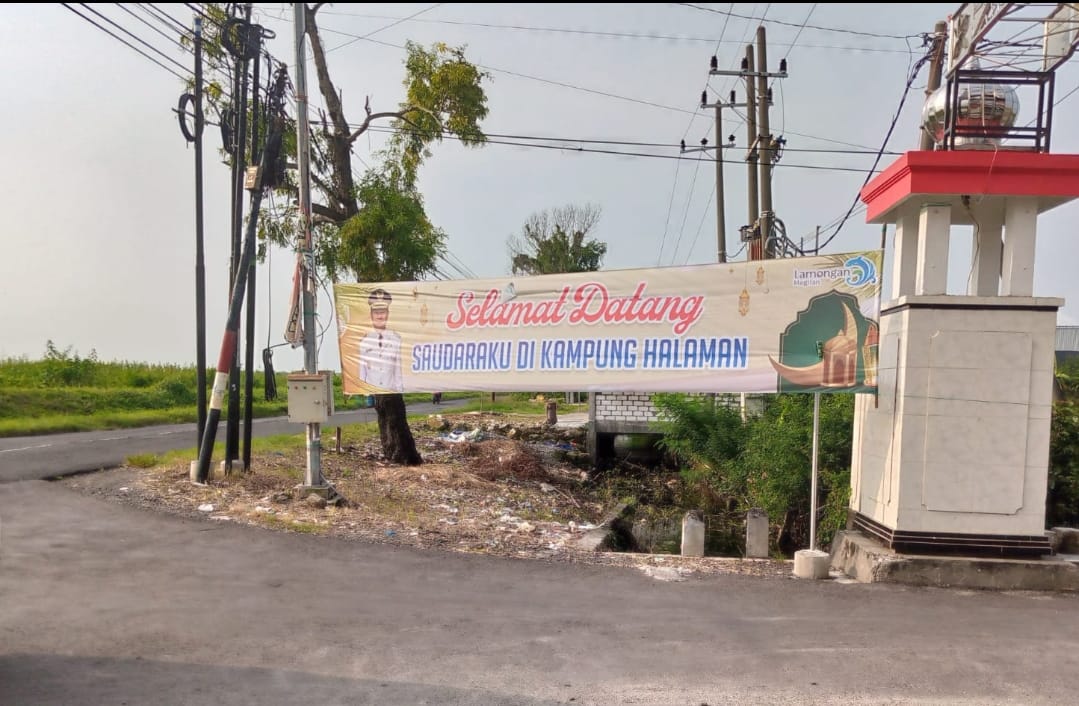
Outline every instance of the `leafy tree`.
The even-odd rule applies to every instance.
[[[1047,503],[1047,523],[1048,527],[1065,526],[1075,526],[1079,521],[1079,405],[1072,402],[1059,402],[1054,405],[1051,426]]]
[[[776,542],[781,551],[788,553],[806,545],[808,537],[812,458],[813,396],[808,394],[785,394],[775,396],[766,406],[763,414],[751,421],[745,448],[739,465],[751,507],[762,507],[778,525]],[[850,466],[853,440],[853,395],[821,395],[819,471],[820,508],[833,510],[826,523],[818,517],[819,541],[826,544],[845,519],[845,501],[837,517],[835,510],[836,498],[849,493]]]
[[[525,223],[519,236],[511,236],[509,244],[512,273],[530,275],[597,271],[607,250],[607,244],[588,237],[599,221],[600,211],[598,206],[589,204],[584,206],[570,205],[533,214]]]
[[[488,76],[465,58],[464,49],[439,43],[427,48],[408,42],[405,61],[405,100],[388,110],[375,111],[366,99],[362,123],[348,122],[340,94],[332,80],[316,17],[323,3],[305,5],[306,31],[314,59],[319,89],[327,111],[313,122],[311,180],[320,198],[312,207],[317,265],[332,282],[346,275],[361,281],[391,281],[420,279],[432,273],[444,248],[445,234],[428,220],[416,185],[417,173],[433,146],[450,135],[468,146],[481,146],[487,141],[479,125],[488,113],[483,82]],[[412,464],[422,462],[407,422],[402,395],[377,395],[376,403],[383,453],[392,462]],[[377,155],[377,162],[357,182],[351,162],[355,143],[376,122],[387,120],[395,131],[386,148]],[[270,243],[294,248],[299,241],[299,226],[293,206],[270,214],[260,222],[261,254]],[[228,69],[219,36],[208,36],[206,41],[212,64]],[[209,83],[206,94],[221,114],[226,114],[228,97],[217,83]],[[214,20],[208,30],[222,26],[227,16],[221,5],[206,4],[206,10]],[[296,195],[296,184],[288,180],[281,186],[291,200]],[[296,147],[294,139],[282,146],[294,156]]]
[[[1046,515],[1047,527],[1074,526],[1079,522],[1079,401],[1079,357],[1058,362],[1055,375],[1056,387],[1060,398],[1053,406],[1051,426]]]

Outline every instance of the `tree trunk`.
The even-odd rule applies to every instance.
[[[405,403],[402,394],[375,396],[375,405],[383,453],[389,462],[405,465],[417,465],[423,463],[422,458],[417,450],[416,445],[407,420]]]
[[[788,510],[784,515],[783,523],[778,532],[777,537],[777,548],[784,554],[788,556],[793,556],[797,548],[793,535],[794,524],[797,514],[795,510]]]

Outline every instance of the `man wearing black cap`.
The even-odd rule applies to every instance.
[[[400,392],[404,389],[401,369],[401,339],[399,335],[386,327],[389,316],[389,309],[392,298],[388,292],[380,288],[372,291],[368,298],[372,328],[360,342],[360,379],[371,386],[393,392]]]

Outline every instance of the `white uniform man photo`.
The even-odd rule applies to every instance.
[[[360,342],[360,379],[371,386],[393,392],[402,392],[404,388],[401,367],[401,338],[397,333],[387,328],[387,324],[392,296],[382,288],[372,291],[368,298],[372,328]]]

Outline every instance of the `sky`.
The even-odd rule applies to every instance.
[[[419,183],[430,219],[447,233],[448,276],[496,277],[510,273],[509,240],[533,212],[574,204],[594,203],[603,213],[593,236],[609,245],[604,269],[700,264],[716,261],[715,168],[707,154],[679,160],[678,142],[714,141],[713,114],[696,107],[706,85],[710,99],[728,94],[735,80],[708,76],[708,59],[717,52],[720,68],[736,69],[749,39],[763,20],[772,67],[786,57],[789,77],[776,82],[771,127],[788,141],[773,184],[775,211],[795,242],[821,226],[826,238],[851,207],[898,108],[910,64],[924,53],[920,37],[959,6],[947,4],[510,4],[364,4],[328,4],[319,14],[330,67],[351,123],[361,121],[366,96],[375,111],[394,108],[402,98],[404,42],[463,44],[468,58],[486,69],[489,115],[481,127],[489,134],[557,138],[543,143],[572,149],[547,149],[499,144],[471,150],[447,139],[422,168]],[[0,142],[9,165],[0,175],[6,255],[0,262],[0,358],[43,356],[47,340],[85,356],[94,349],[100,359],[185,364],[195,362],[195,248],[194,155],[181,136],[173,110],[183,89],[181,79],[57,3],[0,7],[0,90]],[[208,361],[216,361],[228,304],[228,170],[219,158],[220,137],[212,127],[206,132],[205,183]],[[1074,274],[1074,230],[1079,204],[1069,204],[1041,216],[1036,256],[1035,295],[1065,297],[1059,324],[1079,324],[1079,285]],[[258,267],[256,350],[282,342],[294,255],[278,248]],[[176,65],[77,5],[82,13],[131,41],[180,75],[193,58],[138,18],[165,30],[138,6],[92,5],[95,10],[164,52]],[[1079,60],[1074,59],[1057,73],[1057,97],[1053,152],[1079,152],[1079,95],[1067,95],[1079,82]],[[727,152],[724,186],[729,250],[738,253],[737,227],[746,222],[745,166],[737,149]],[[916,149],[926,70],[914,82],[887,148],[894,152]],[[258,4],[255,19],[278,34],[267,49],[294,65],[290,5]],[[857,209],[824,253],[878,248],[880,231]],[[953,229],[949,293],[961,293],[969,271],[970,233]],[[318,311],[326,335],[319,356],[320,369],[339,369],[330,299],[322,296]],[[372,132],[357,141],[355,167],[362,171],[386,136]],[[276,347],[273,362],[278,371],[301,369],[302,351]],[[182,3],[154,6],[187,25],[194,13]],[[746,126],[728,110],[724,127],[744,147]],[[580,152],[577,147],[648,153],[649,157]],[[667,146],[606,145],[582,140],[657,143]],[[312,101],[321,103],[309,61]],[[897,157],[885,154],[878,171]]]

